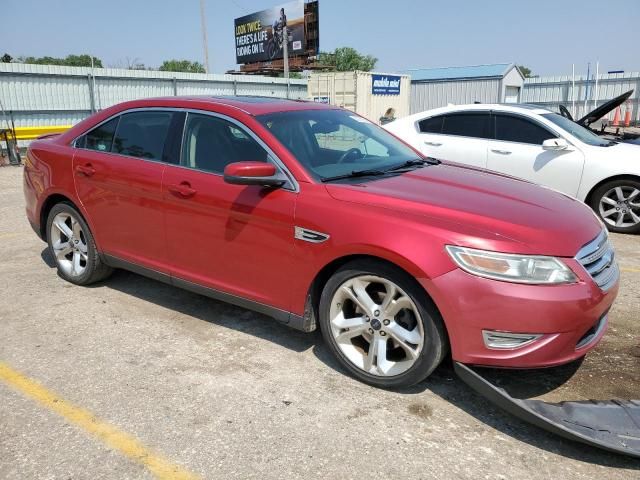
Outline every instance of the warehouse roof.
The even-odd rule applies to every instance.
[[[498,63],[496,64],[487,64],[468,66],[447,67],[403,70],[402,73],[411,75],[412,82],[421,81],[452,80],[482,78],[502,78],[516,65],[512,63]]]

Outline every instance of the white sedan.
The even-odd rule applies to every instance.
[[[640,233],[640,146],[615,142],[601,138],[590,130],[569,119],[545,109],[530,105],[506,105],[475,104],[443,107],[405,117],[383,127],[407,142],[427,156],[476,166],[518,177],[559,190],[590,205],[612,232]]]

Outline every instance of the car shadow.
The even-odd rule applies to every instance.
[[[137,274],[117,269],[109,279],[86,288],[110,288],[166,308],[208,322],[264,339],[296,352],[302,352],[311,349],[316,357],[327,366],[348,376],[347,371],[342,367],[324,344],[319,331],[310,334],[294,330],[266,316],[200,295]],[[398,395],[419,394],[428,391],[445,400],[489,427],[515,439],[553,453],[581,461],[604,466],[640,470],[640,461],[600,450],[593,447],[569,441],[540,429],[506,413],[474,391],[455,375],[450,357],[442,363],[426,380],[412,387],[394,390]],[[524,371],[517,370],[483,369],[482,374],[516,398],[526,398],[542,395],[555,389],[568,380],[580,366],[581,362],[574,362],[568,365],[551,369]],[[51,268],[55,268],[55,262],[46,247],[41,253],[42,260]],[[427,423],[431,420],[416,417],[414,421]]]
[[[81,288],[109,288],[180,313],[217,325],[232,329],[267,340],[296,352],[301,352],[309,349],[316,343],[316,335],[312,335],[290,328],[269,317],[228,303],[222,302],[155,280],[123,270],[117,269],[107,280]],[[51,268],[57,267],[47,247],[41,252],[41,258]]]

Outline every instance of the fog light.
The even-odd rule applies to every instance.
[[[542,336],[541,334],[527,334],[484,330],[482,330],[482,332],[484,343],[487,348],[498,349],[511,349],[520,348],[532,343]]]

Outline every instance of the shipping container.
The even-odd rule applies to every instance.
[[[395,118],[400,118],[409,114],[410,92],[410,77],[406,75],[371,72],[353,71],[349,72],[330,72],[312,73],[308,80],[308,91],[309,99],[318,102],[331,104],[346,108],[359,114],[378,124],[382,123],[381,119],[390,108],[394,110]]]

